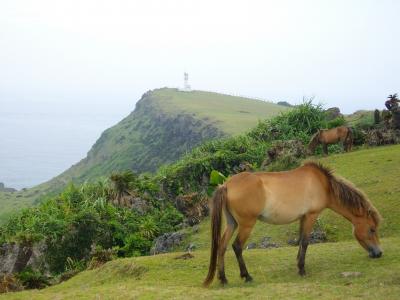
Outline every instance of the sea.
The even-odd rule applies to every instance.
[[[117,123],[134,109],[134,103],[129,105],[130,109],[125,105],[84,105],[65,103],[24,103],[0,102],[0,180],[5,186],[17,189],[28,188],[49,180],[67,169],[84,158],[92,146],[104,130]]]

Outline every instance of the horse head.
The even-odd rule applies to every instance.
[[[358,217],[353,221],[353,233],[355,237],[362,247],[367,250],[371,258],[377,258],[381,257],[382,253],[380,246],[378,234],[378,228],[380,216],[374,208],[370,208],[364,216]]]

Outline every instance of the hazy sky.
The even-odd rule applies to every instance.
[[[96,109],[133,110],[134,104],[146,90],[165,86],[174,87],[182,85],[183,71],[188,70],[192,88],[259,97],[274,101],[286,100],[295,104],[305,97],[314,96],[328,106],[339,106],[346,113],[359,109],[383,108],[383,103],[388,94],[400,91],[400,1],[337,0],[295,1],[222,1],[212,0],[154,1],[46,0],[0,0],[0,101],[21,105],[40,102],[64,105],[91,107],[96,102]]]

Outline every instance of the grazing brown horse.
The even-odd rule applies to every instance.
[[[328,144],[334,144],[339,142],[343,143],[344,150],[347,152],[351,150],[353,143],[353,135],[351,127],[341,126],[336,128],[328,129],[321,129],[315,134],[312,137],[308,147],[310,153],[314,154],[316,147],[322,143],[324,155],[328,155]]]
[[[204,286],[208,286],[212,282],[217,267],[219,280],[223,284],[227,283],[224,268],[224,257],[227,245],[236,229],[238,229],[237,237],[232,245],[240,268],[240,276],[247,281],[253,280],[248,272],[242,256],[242,250],[255,224],[257,219],[271,224],[288,224],[300,219],[300,228],[299,249],[297,258],[299,274],[305,276],[305,257],[310,233],[318,216],[325,208],[329,208],[353,223],[353,233],[358,241],[369,253],[370,258],[379,258],[382,254],[377,233],[380,217],[378,212],[363,193],[346,180],[333,175],[332,171],[316,163],[310,162],[294,170],[283,172],[261,172],[253,173],[245,172],[234,175],[223,185],[216,190],[212,200],[211,226],[212,236],[211,256],[208,274],[204,282]],[[221,239],[222,210],[224,211],[227,225],[224,233]]]

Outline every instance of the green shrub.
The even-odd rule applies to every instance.
[[[359,130],[368,130],[373,128],[374,126],[374,120],[373,115],[369,114],[365,114],[367,115],[363,115],[358,121],[354,127]]]
[[[41,272],[33,270],[31,267],[27,267],[21,272],[16,274],[16,278],[21,282],[25,289],[40,289],[44,288],[49,285],[50,285],[49,280],[46,276],[44,276]]]
[[[284,140],[299,139],[308,144],[309,137],[314,133],[321,128],[326,128],[326,118],[324,110],[322,109],[322,105],[315,105],[310,101],[304,101],[303,104],[299,105],[288,111],[284,112],[274,118],[259,123],[257,127],[248,134],[255,139],[260,140],[270,141],[279,139]]]
[[[296,157],[292,155],[285,155],[273,162],[268,166],[268,171],[274,172],[277,171],[283,171],[293,169],[299,167],[301,164],[301,159]]]
[[[139,233],[133,233],[128,236],[125,241],[125,244],[123,248],[121,248],[120,252],[124,254],[122,255],[128,257],[133,256],[139,256],[147,254],[152,245],[152,241],[149,240]]]
[[[340,116],[332,120],[327,122],[327,126],[325,126],[329,129],[341,126],[344,126],[346,123],[346,121],[343,116]]]

